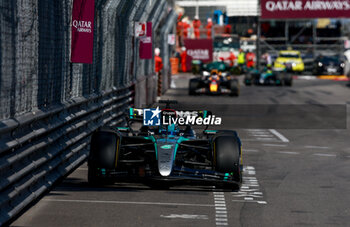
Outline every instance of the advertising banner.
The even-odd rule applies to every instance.
[[[72,25],[71,29],[72,33],[71,50],[71,62],[76,63],[85,63],[92,64],[93,58],[93,42],[94,36],[93,38],[94,30],[94,0],[73,0],[72,21]]]
[[[186,48],[187,54],[186,67],[189,71],[191,68],[191,64],[192,60],[200,60],[204,63],[212,62],[213,60],[213,40],[211,39],[184,39],[184,44]]]
[[[350,0],[261,0],[261,19],[292,19],[315,18],[346,18],[350,17]]]
[[[140,59],[152,59],[152,22],[147,22],[146,27],[146,35],[141,37],[140,36],[140,40],[139,53]]]
[[[146,35],[146,31],[147,23],[145,22],[135,22],[135,37],[145,37]]]

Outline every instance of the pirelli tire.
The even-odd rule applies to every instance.
[[[275,72],[275,85],[278,86],[283,86],[285,75],[285,73],[283,73]]]
[[[292,86],[293,82],[293,79],[292,74],[288,73],[285,74],[283,79],[285,80],[283,81],[285,86]]]
[[[238,137],[233,134],[225,133],[218,136],[214,139],[213,144],[214,162],[215,170],[222,173],[233,173],[233,180],[240,183],[242,182],[241,163],[241,145]]]
[[[88,182],[93,185],[98,184],[106,184],[110,182],[101,170],[104,169],[115,169],[116,156],[118,152],[118,147],[120,142],[120,138],[116,132],[111,129],[103,129],[96,131],[92,134],[90,146],[90,151],[88,161]]]
[[[239,83],[237,79],[232,79],[234,80],[230,80],[229,82],[230,96],[239,96],[240,92],[240,90]]]
[[[244,78],[244,84],[247,86],[251,86],[252,84],[253,77],[251,73],[247,73]]]
[[[200,84],[200,81],[197,79],[190,79],[189,84],[189,95],[197,95],[196,91],[198,88]]]

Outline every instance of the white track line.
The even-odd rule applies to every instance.
[[[286,143],[290,141],[284,136],[276,130],[274,129],[269,129],[269,131],[277,137],[283,142],[287,142]]]
[[[262,204],[267,204],[267,202],[266,201],[262,201],[248,200],[232,200],[232,202],[238,202],[247,203],[248,202]]]
[[[320,153],[316,153],[312,155],[318,156],[329,157],[334,157],[337,155],[333,154],[328,154]]]
[[[263,144],[261,145],[266,146],[279,147],[287,147],[287,145],[281,144]]]
[[[168,215],[160,215],[160,217],[164,218],[173,219],[177,218],[188,219],[200,219],[204,220],[208,219],[208,216],[206,215],[199,215],[183,214],[172,214]]]
[[[331,149],[329,147],[315,146],[304,146],[305,148],[316,149]]]
[[[244,152],[258,152],[258,150],[252,149],[243,149]]]
[[[93,200],[77,200],[57,199],[42,199],[42,201],[51,202],[61,202],[80,203],[95,203],[114,204],[125,204],[144,205],[155,205],[174,206],[192,206],[209,207],[213,207],[216,205],[208,204],[199,204],[179,203],[171,203],[151,202],[144,202],[124,201],[113,201]]]
[[[295,152],[285,151],[281,151],[277,153],[286,154],[301,154],[299,152]]]

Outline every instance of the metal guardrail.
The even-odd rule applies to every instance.
[[[115,89],[106,93],[88,98],[81,98],[69,104],[57,108],[47,112],[39,112],[21,117],[0,122],[0,212],[0,226],[7,222],[33,201],[38,198],[53,185],[53,183],[73,170],[83,162],[87,158],[90,136],[92,132],[102,125],[112,125],[123,124],[124,119],[122,117],[124,110],[130,105],[133,100],[133,90],[131,86],[120,89]]]

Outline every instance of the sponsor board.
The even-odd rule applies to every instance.
[[[184,42],[187,52],[186,68],[191,69],[191,64],[192,60],[200,60],[204,63],[212,62],[213,60],[213,40],[211,39],[185,39]]]
[[[261,18],[263,19],[296,18],[348,18],[350,15],[350,0],[261,0]]]

